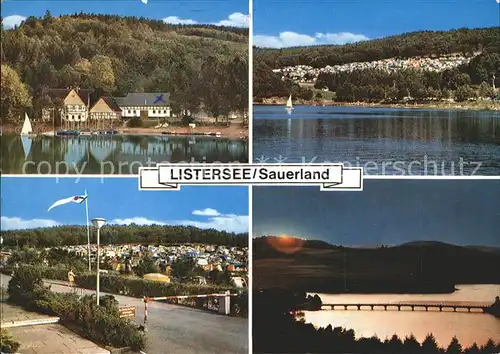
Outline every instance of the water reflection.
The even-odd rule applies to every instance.
[[[402,338],[413,333],[421,343],[428,333],[433,333],[440,345],[446,347],[455,335],[463,346],[470,346],[475,342],[479,345],[483,345],[491,338],[496,342],[500,342],[500,319],[488,314],[476,313],[453,312],[387,311],[372,311],[368,310],[356,311],[333,310],[335,311],[305,311],[304,316],[305,321],[319,327],[326,327],[329,323],[334,327],[339,326],[355,330],[357,336],[371,337],[376,334],[381,340],[396,334]],[[478,302],[492,303],[495,297],[500,294],[500,285],[459,285],[457,291],[451,294],[403,295],[389,294],[356,294],[348,295],[318,294],[324,303],[383,303],[419,301]]]
[[[22,137],[11,135],[3,135],[1,141],[2,154],[1,158],[2,172],[11,174],[32,173],[52,174],[57,173],[74,173],[97,174],[103,173],[118,174],[126,174],[137,173],[139,166],[152,166],[159,162],[239,162],[243,163],[248,162],[248,147],[246,141],[206,137],[136,136],[132,135],[112,136],[50,137],[41,136],[33,137]]]
[[[254,116],[254,140],[253,151],[256,158],[263,156],[270,158],[267,162],[280,155],[287,157],[286,162],[342,162],[357,166],[365,167],[365,174],[409,174],[407,167],[413,162],[411,174],[425,174],[425,162],[436,163],[439,174],[459,174],[459,163],[463,160],[463,174],[470,175],[479,164],[476,174],[489,175],[500,175],[500,114],[496,112],[425,110],[408,110],[368,109],[349,107],[301,107],[294,111],[292,118],[271,107],[257,107]],[[403,172],[397,169],[398,163]]]

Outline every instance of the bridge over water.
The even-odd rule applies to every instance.
[[[345,310],[381,310],[386,311],[393,310],[402,311],[406,310],[417,311],[439,310],[441,313],[447,309],[451,309],[455,312],[474,313],[492,313],[493,306],[489,303],[482,303],[452,302],[413,301],[411,302],[379,303],[342,303],[322,304],[321,309],[339,310],[339,308]]]

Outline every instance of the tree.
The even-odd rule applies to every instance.
[[[439,353],[439,348],[437,344],[437,342],[435,338],[432,334],[428,334],[422,344],[422,349],[424,353],[429,354],[435,354]]]
[[[8,120],[20,120],[20,113],[26,108],[31,106],[31,98],[26,85],[22,83],[16,71],[7,65],[3,64],[1,66],[0,100],[1,111],[3,116],[2,118]]]
[[[470,86],[466,85],[462,86],[461,86],[456,90],[455,95],[455,100],[458,102],[463,102],[476,97],[476,92]]]
[[[134,268],[134,272],[139,276],[141,277],[149,273],[156,273],[158,269],[153,259],[149,257],[143,257],[139,262],[139,264]]]
[[[462,347],[458,340],[456,336],[454,336],[451,341],[446,350],[446,353],[449,354],[461,354],[462,352]]]
[[[91,59],[89,71],[90,81],[91,86],[95,89],[100,89],[107,94],[114,92],[116,88],[115,81],[115,77],[111,60],[108,56],[102,55],[96,55]]]
[[[482,82],[480,86],[479,87],[478,93],[479,97],[484,98],[489,98],[493,99],[494,98],[496,93],[492,86],[485,82]]]

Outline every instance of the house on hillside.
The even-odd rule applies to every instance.
[[[97,100],[90,110],[90,126],[97,129],[102,128],[111,123],[117,122],[121,120],[121,115],[122,111],[116,102],[112,97],[107,97],[103,96]]]
[[[44,107],[42,110],[42,120],[47,122],[60,120],[66,128],[79,128],[86,126],[89,115],[89,109],[92,90],[83,90],[76,87],[75,88],[59,89],[49,89],[46,94],[51,98],[52,104],[50,107]]]
[[[129,93],[124,97],[115,97],[114,100],[121,109],[121,117],[124,119],[140,118],[141,120],[152,119],[162,119],[171,117],[171,111],[169,99],[170,93]]]

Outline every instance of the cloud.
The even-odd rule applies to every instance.
[[[195,210],[191,213],[194,215],[205,216],[219,216],[220,214],[217,210],[209,208],[205,208],[207,209],[199,210]]]
[[[182,220],[176,220],[164,221],[152,220],[145,217],[136,217],[120,219],[116,219],[109,221],[109,224],[124,225],[129,225],[133,223],[139,225],[174,225],[191,226],[203,229],[215,229],[221,231],[240,233],[248,232],[249,218],[247,215],[228,214],[223,214],[212,208],[207,208],[202,210],[194,210],[191,215],[206,217],[206,220],[190,220],[186,219]]]
[[[249,27],[249,16],[238,12],[236,12],[229,15],[228,18],[214,23],[210,24],[218,26],[235,27]],[[197,21],[192,19],[183,19],[177,16],[169,16],[163,19],[164,22],[169,24],[188,25],[201,24]]]
[[[162,20],[166,23],[171,24],[188,25],[197,24],[197,21],[190,19],[182,19],[176,16],[170,16],[165,18]]]
[[[215,229],[221,231],[233,232],[238,233],[243,233],[248,232],[249,218],[247,215],[225,214],[221,214],[218,216],[209,217],[207,221],[181,220],[171,222],[176,225],[192,226],[204,229]]]
[[[128,225],[132,224],[141,225],[166,225],[166,223],[164,222],[149,219],[145,217],[131,217],[133,218],[118,219],[114,219],[110,221],[109,220],[109,224],[120,225]]]
[[[146,217],[139,216],[127,218],[118,218],[107,221],[107,225],[129,225],[134,224],[142,226],[155,225],[177,225],[197,227],[203,229],[215,229],[221,231],[240,233],[248,232],[249,218],[247,215],[228,214],[223,214],[212,208],[208,208],[200,210],[194,210],[192,214],[203,218],[206,220],[169,220],[165,221],[153,220]],[[30,229],[63,225],[56,221],[48,219],[38,219],[24,220],[18,217],[1,217],[1,230]]]
[[[1,216],[1,230],[12,230],[27,229],[38,228],[51,227],[61,225],[57,221],[49,219],[35,219],[25,220],[18,217],[11,217]]]
[[[349,32],[329,33],[317,33],[313,36],[289,31],[280,32],[279,36],[259,35],[255,35],[253,41],[255,46],[269,48],[280,48],[302,46],[318,45],[337,44],[344,44],[368,40],[369,38],[361,34],[354,34]]]
[[[237,12],[228,16],[228,19],[220,21],[221,22],[215,23],[213,24],[219,26],[234,27],[241,27],[245,28],[249,26],[249,16],[242,13]]]
[[[2,23],[4,28],[7,29],[13,28],[20,25],[21,23],[22,22],[26,20],[26,17],[18,15],[12,15],[4,18]]]

